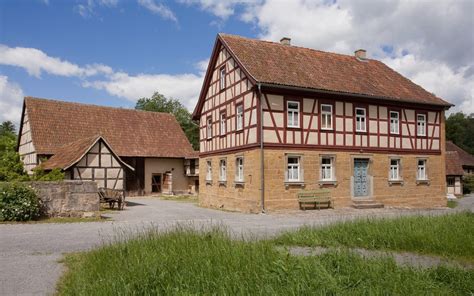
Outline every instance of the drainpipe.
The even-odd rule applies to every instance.
[[[260,165],[261,175],[261,181],[260,179],[261,185],[261,212],[265,214],[265,194],[264,173],[264,155],[263,134],[263,106],[262,101],[261,84],[259,83],[257,84],[258,88],[258,91],[260,106],[260,147],[261,161]]]

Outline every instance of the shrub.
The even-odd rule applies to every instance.
[[[0,221],[28,221],[39,217],[41,205],[35,191],[30,187],[24,184],[16,183],[0,183]]]
[[[474,192],[474,175],[463,176],[463,192],[464,194],[468,194]]]
[[[65,175],[64,174],[60,169],[54,169],[48,172],[47,172],[40,167],[42,166],[38,166],[33,169],[33,171],[32,180],[37,181],[60,181],[64,180]]]

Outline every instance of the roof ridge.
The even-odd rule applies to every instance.
[[[275,41],[265,40],[263,39],[251,38],[233,34],[222,33],[218,34],[223,37],[227,36],[233,38],[237,38],[249,40],[253,41],[258,42],[268,43],[273,45],[282,46],[288,47],[288,45],[284,45],[280,43]],[[321,53],[325,54],[329,54],[341,56],[349,58],[357,58],[353,55],[346,54],[334,52],[321,50],[313,48],[295,45],[291,44],[290,47],[299,49],[312,51]],[[374,61],[381,62],[380,60],[368,58],[365,58],[364,61]]]
[[[174,116],[173,114],[165,112],[142,110],[131,108],[117,107],[100,105],[88,103],[73,102],[69,101],[65,101],[57,99],[42,98],[29,96],[25,96],[23,100],[43,101],[59,103],[63,104],[76,105],[90,107],[109,109],[120,110],[130,111],[134,111],[142,113],[148,113],[159,114],[169,116]]]

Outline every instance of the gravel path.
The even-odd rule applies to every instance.
[[[289,213],[261,214],[247,214],[227,212],[202,208],[192,203],[159,200],[155,198],[136,198],[131,200],[130,204],[125,211],[111,213],[112,221],[103,222],[70,223],[58,224],[0,224],[0,295],[48,295],[54,293],[54,287],[63,270],[63,265],[57,262],[66,253],[89,250],[114,237],[119,232],[130,232],[139,231],[151,226],[165,229],[180,223],[191,224],[197,228],[212,225],[222,225],[226,227],[237,237],[253,237],[264,238],[286,230],[298,228],[303,225],[321,226],[341,221],[367,217],[395,217],[407,215],[437,215],[457,211],[448,209],[425,210],[391,209],[378,209],[364,210],[346,209],[311,211],[297,211]]]

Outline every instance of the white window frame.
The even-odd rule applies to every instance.
[[[390,133],[393,134],[398,134],[400,133],[399,129],[400,125],[400,113],[397,111],[390,111],[389,115],[390,121]],[[396,118],[392,118],[392,114],[396,114]]]
[[[236,106],[236,131],[243,130],[243,112],[244,114],[243,108],[243,104],[240,104]]]
[[[299,128],[300,126],[300,102],[296,101],[287,101],[287,127],[294,128]],[[296,104],[298,108],[290,108],[290,104]]]
[[[212,137],[212,117],[208,117],[210,118],[207,118],[206,123],[207,121],[206,130],[206,137],[207,139],[211,139]]]
[[[221,112],[220,115],[220,135],[222,136],[226,134],[226,114],[225,112]]]
[[[244,182],[244,160],[243,156],[237,156],[235,162],[235,182],[240,183]]]
[[[416,177],[418,181],[426,181],[428,180],[427,167],[427,159],[417,159],[417,175]]]
[[[287,155],[286,160],[286,165],[287,163],[286,170],[286,182],[303,182],[303,176],[302,165],[301,160],[302,162],[302,157],[297,155]],[[295,163],[290,163],[289,159],[295,159],[298,161]]]
[[[212,181],[212,162],[211,160],[207,160],[206,163],[207,164],[206,171],[206,181]]]
[[[320,161],[321,159],[320,168],[320,181],[335,181],[334,166],[334,159],[336,159],[332,156],[321,156]],[[325,164],[323,163],[325,159],[329,159],[329,164]],[[327,173],[329,171],[329,178]]]
[[[389,174],[389,180],[392,181],[400,181],[401,179],[400,168],[401,170],[401,163],[400,159],[396,158],[392,158],[390,159]]]
[[[228,181],[227,180],[227,163],[225,157],[224,159],[220,159],[219,164],[219,181],[224,182]]]
[[[220,68],[219,73],[219,84],[220,90],[224,90],[226,87],[226,67],[224,66]]]
[[[355,110],[356,131],[357,132],[366,132],[367,130],[366,112],[366,108],[358,107],[356,107]],[[363,115],[357,114],[358,111],[363,111]]]
[[[418,114],[416,115],[417,127],[417,136],[426,136],[426,114]],[[420,120],[419,116],[420,117],[424,118],[422,119],[424,120]]]
[[[321,129],[324,130],[332,130],[333,128],[333,105],[329,104],[321,104]],[[323,107],[330,107],[330,111],[323,111]]]

